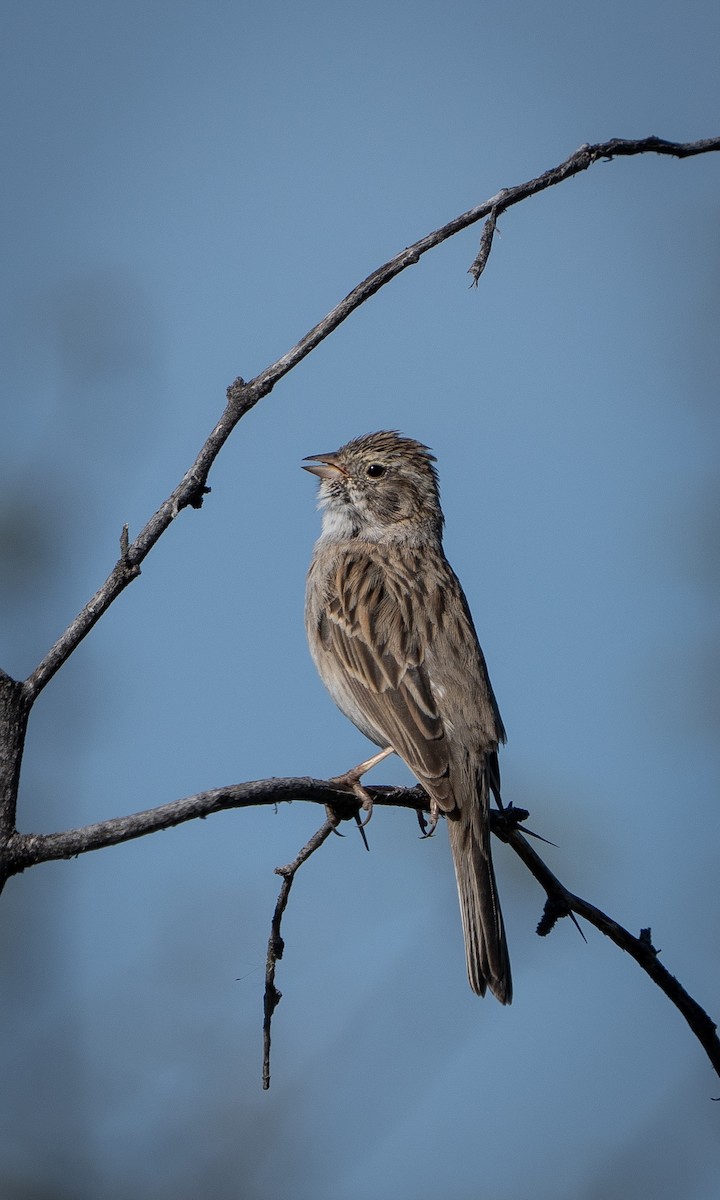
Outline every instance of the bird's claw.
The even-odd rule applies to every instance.
[[[361,785],[358,775],[351,771],[344,775],[331,778],[329,781],[333,785],[342,789],[350,789],[358,800],[362,809],[368,814],[362,824],[366,826],[372,816],[373,806],[373,802],[372,798],[366,789]]]
[[[331,778],[329,782],[335,786],[344,789],[349,788],[359,801],[360,808],[367,813],[366,819],[361,819],[359,811],[355,813],[355,820],[359,829],[366,849],[370,850],[365,833],[365,827],[371,819],[373,810],[373,799],[360,782],[356,774],[352,771],[340,776]],[[330,806],[326,806],[329,815],[335,820],[338,818]],[[335,828],[336,833],[340,832]]]
[[[421,830],[421,836],[422,840],[432,837],[436,830],[439,819],[439,807],[431,800],[430,815],[430,820],[426,821],[424,813],[418,810],[417,815]]]
[[[367,814],[364,820],[360,820],[359,815],[358,816],[359,824],[363,827],[367,826],[373,814],[373,801],[369,794],[364,789],[360,788],[361,791],[364,792],[365,798],[360,805]]]

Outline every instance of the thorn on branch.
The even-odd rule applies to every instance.
[[[328,819],[333,823],[333,831],[336,836],[343,838],[345,835],[338,830],[338,825],[343,821],[354,819],[363,842],[365,848],[369,853],[369,846],[365,830],[365,825],[368,822],[363,822],[360,816],[360,805],[354,806],[348,811],[341,811],[336,801],[325,803],[325,808]]]
[[[509,803],[501,809],[493,809],[490,813],[491,831],[503,841],[508,842],[512,833],[519,829],[520,825],[529,818],[529,811]],[[543,841],[548,840],[523,828],[524,833],[534,836]]]
[[[368,822],[363,822],[358,811],[355,815],[355,821],[361,836],[365,848],[369,853],[369,845],[365,830],[365,824]]]

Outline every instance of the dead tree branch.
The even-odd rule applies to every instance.
[[[239,420],[281,380],[371,296],[436,246],[488,216],[492,224],[484,232],[479,254],[470,270],[476,283],[487,262],[497,217],[512,206],[591,167],[595,162],[647,153],[684,158],[720,150],[720,137],[685,143],[672,142],[656,137],[640,139],[615,139],[594,145],[584,144],[564,162],[529,181],[504,190],[407,247],[360,283],[291,349],[247,384],[241,377],[228,387],[226,408],[194,462],[169,497],[160,506],[135,539],[128,544],[127,534],[121,538],[121,556],[109,576],[24,683],[29,703],[33,701],[117,597],[140,572],[141,563],[179,513],[186,507],[201,508],[210,468]]]
[[[659,952],[652,943],[650,928],[643,928],[637,937],[595,906],[570,891],[554,875],[520,831],[510,808],[506,813],[492,814],[492,828],[494,833],[511,847],[545,891],[547,896],[543,916],[537,928],[538,936],[547,936],[561,917],[573,914],[586,920],[621,949],[630,955],[677,1008],[704,1049],[716,1073],[720,1076],[720,1041],[717,1035],[717,1027],[706,1012],[689,994],[660,961]]]
[[[360,809],[356,797],[328,782],[307,777],[260,780],[210,790],[148,810],[55,834],[15,834],[9,843],[9,874],[16,874],[38,863],[75,857],[229,809],[273,805],[294,800],[330,805],[339,820],[353,820]],[[720,1077],[720,1046],[715,1023],[660,961],[647,928],[635,936],[601,910],[567,889],[551,871],[518,827],[528,814],[510,807],[503,813],[491,812],[492,832],[512,848],[546,893],[545,909],[537,930],[541,937],[549,934],[559,918],[572,914],[584,919],[631,956],[682,1014]],[[277,868],[284,879],[273,920],[266,970],[264,1087],[269,1085],[270,1021],[280,997],[275,988],[275,965],[281,954],[280,924],[295,872],[326,839],[335,824],[329,818],[288,867]],[[429,808],[427,796],[419,786],[411,789],[398,787],[368,787],[374,803],[377,807],[400,807],[423,813]]]
[[[284,941],[281,934],[281,923],[296,874],[300,867],[325,841],[336,830],[337,820],[329,815],[323,824],[300,851],[291,864],[276,868],[276,873],[283,879],[273,916],[267,952],[264,1000],[263,1041],[263,1090],[269,1089],[270,1080],[271,1024],[274,1011],[283,996],[275,986],[276,967],[284,952]]]

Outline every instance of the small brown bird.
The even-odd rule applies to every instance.
[[[343,777],[356,785],[364,771],[393,751],[401,757],[430,796],[432,822],[446,815],[458,889],[470,986],[480,996],[489,988],[502,1004],[512,999],[511,971],[491,857],[488,812],[490,791],[501,805],[497,751],[505,733],[464,592],[442,551],[443,520],[434,457],[423,444],[394,432],[383,431],[356,438],[334,453],[309,456],[307,470],[320,478],[319,502],[324,514],[322,528],[307,578],[306,625],[310,650],[322,680],[341,711],[383,751]]]

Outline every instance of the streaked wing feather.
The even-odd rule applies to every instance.
[[[428,617],[419,594],[414,594],[406,578],[395,580],[387,571],[381,576],[371,559],[359,554],[345,557],[337,571],[333,596],[325,611],[321,632],[324,647],[345,669],[345,684],[359,708],[383,735],[442,807],[452,807],[448,776],[448,745],[423,660],[418,628]]]

